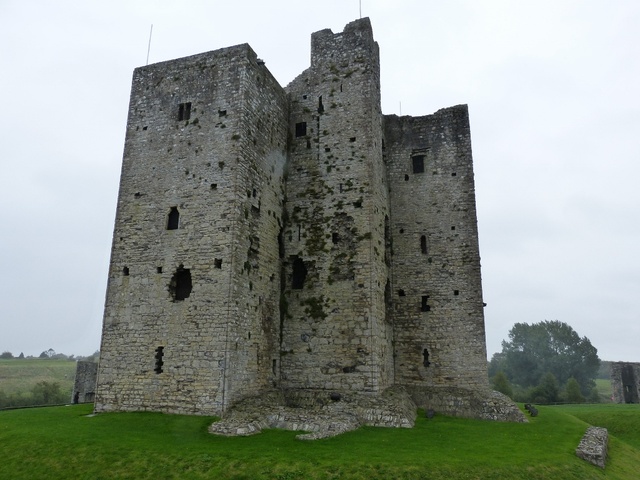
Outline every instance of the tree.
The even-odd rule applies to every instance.
[[[565,384],[571,376],[579,383],[582,395],[588,395],[595,384],[594,380],[597,376],[600,364],[596,349],[587,337],[580,337],[567,323],[556,321],[544,321],[536,324],[516,323],[509,333],[509,341],[502,341],[502,353],[492,359],[492,363],[499,362],[509,380],[514,384],[524,387],[535,387],[540,385],[545,374],[551,373],[559,384]]]
[[[571,377],[567,382],[565,389],[565,393],[566,401],[570,403],[584,403],[586,398],[582,395],[579,384],[575,378]]]
[[[51,358],[57,353],[51,347],[50,349],[42,352],[39,356],[39,358],[44,358],[42,359]]]
[[[553,403],[559,401],[559,387],[557,379],[551,372],[547,372],[541,379],[540,383],[532,389],[529,395],[530,400],[536,403]]]
[[[0,359],[13,359],[14,357],[12,353],[8,351],[6,351],[1,354],[0,355]]]
[[[513,391],[511,386],[504,372],[500,371],[493,377],[492,388],[497,391],[504,394],[513,399]]]

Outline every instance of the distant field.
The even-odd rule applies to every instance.
[[[34,385],[41,381],[53,382],[57,382],[61,385],[61,390],[71,393],[75,376],[76,362],[67,360],[33,359],[0,359],[0,390],[8,395],[11,394],[30,391]]]
[[[437,415],[429,421],[421,414],[414,429],[393,429],[366,427],[331,439],[308,442],[295,440],[295,432],[269,430],[253,437],[227,438],[207,434],[207,427],[215,418],[147,413],[114,413],[91,416],[92,404],[81,405],[0,411],[0,478],[23,479],[199,479],[430,479],[580,480],[603,479],[626,480],[638,478],[640,462],[640,405],[615,405],[539,406],[539,416],[524,424],[468,420]],[[602,470],[577,458],[574,452],[588,425],[583,418],[610,429],[609,458],[606,469]]]
[[[612,388],[610,379],[596,379],[596,388],[601,398],[601,402],[611,402]]]

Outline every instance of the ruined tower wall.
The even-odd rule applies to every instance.
[[[611,380],[613,395],[613,401],[616,403],[640,403],[640,363],[620,362],[615,362],[611,364]]]
[[[388,202],[382,158],[382,140],[379,79],[379,54],[368,18],[348,24],[342,33],[334,34],[328,29],[312,34],[311,66],[289,85],[291,138],[286,207],[289,220],[284,234],[286,275],[283,284],[286,309],[283,313],[282,386],[292,388],[345,389],[355,391],[378,391],[392,383],[391,327],[385,320],[384,288],[388,277],[388,268],[385,262],[384,220],[388,213]]]
[[[277,233],[280,219],[287,108],[284,92],[259,62],[247,44],[140,68],[134,72],[105,309],[96,410],[155,410],[180,413],[219,414],[227,404],[272,380],[271,353],[278,335],[276,295],[279,281]],[[264,122],[265,128],[255,129],[257,121]]]
[[[78,361],[76,365],[76,369],[74,381],[74,385],[71,399],[72,403],[78,403],[93,402],[95,398],[97,371],[98,364],[90,361]]]
[[[463,105],[441,110],[432,115],[421,117],[385,116],[385,154],[389,175],[391,206],[391,231],[393,246],[392,304],[395,332],[395,374],[397,383],[409,386],[454,386],[462,388],[488,388],[480,265],[470,133],[467,107]]]

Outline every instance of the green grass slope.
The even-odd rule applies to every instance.
[[[91,411],[90,405],[4,411],[0,412],[0,478],[23,479],[203,479],[208,478],[267,479],[507,479],[635,479],[640,466],[639,433],[637,429],[611,437],[609,463],[604,471],[577,458],[574,450],[588,425],[563,407],[539,407],[540,414],[528,424],[515,424],[469,420],[439,416],[429,420],[421,416],[414,429],[389,429],[368,427],[330,439],[308,442],[295,440],[295,432],[272,430],[253,437],[227,438],[210,435],[206,430],[213,418],[145,413],[118,413],[87,416]],[[640,415],[640,409],[595,406],[584,414],[598,416],[598,426],[618,425],[617,416]]]
[[[76,362],[67,360],[35,359],[0,359],[0,390],[7,395],[24,392],[29,392],[39,381],[56,382],[60,384],[61,390],[68,391],[70,396],[72,390],[75,376]]]

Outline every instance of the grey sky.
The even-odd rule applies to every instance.
[[[370,17],[381,52],[383,113],[422,115],[465,102],[470,108],[489,357],[496,352],[514,322],[564,321],[592,341],[602,359],[640,361],[640,237],[638,177],[640,173],[640,2],[629,1],[362,0],[362,15]],[[99,348],[102,314],[132,70],[146,62],[150,24],[154,24],[150,63],[249,42],[283,86],[309,65],[310,33],[327,27],[339,33],[345,24],[359,16],[358,0],[191,1],[187,2],[113,0],[108,2],[0,0],[0,86],[3,93],[3,113],[0,117],[2,177],[0,220],[0,350],[35,355],[49,348],[68,354],[87,355]]]

